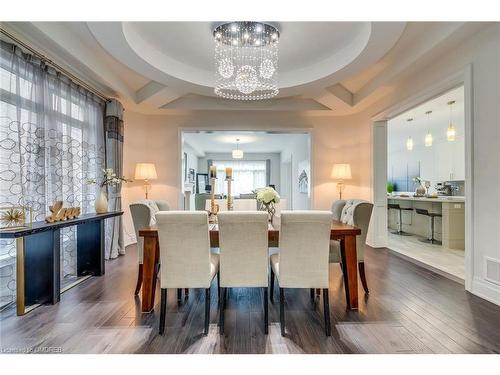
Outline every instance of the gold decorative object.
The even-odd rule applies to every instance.
[[[0,229],[5,230],[12,230],[22,228],[30,227],[32,222],[32,211],[31,207],[27,206],[8,206],[6,207],[0,207]],[[29,222],[26,221],[28,215],[29,217]]]
[[[81,211],[80,207],[75,207],[63,208],[63,201],[57,201],[51,206],[49,206],[49,210],[52,211],[50,215],[46,217],[46,222],[51,223],[55,222],[60,221],[68,220],[77,218],[80,215]]]
[[[208,213],[209,215],[209,222],[212,223],[216,223],[217,221],[217,214],[219,210],[219,205],[215,203],[215,183],[216,177],[212,177],[215,175],[211,173],[211,202],[210,209]]]
[[[227,197],[227,207],[228,211],[234,210],[233,209],[233,199],[231,193],[231,187],[233,179],[232,178],[232,168],[230,167],[226,167],[225,171],[227,184],[228,184]]]

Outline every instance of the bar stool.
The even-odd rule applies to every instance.
[[[438,213],[432,213],[425,209],[415,208],[417,214],[424,215],[430,217],[430,237],[427,239],[420,239],[421,242],[424,242],[434,244],[441,245],[442,243],[434,238],[434,225],[435,217],[442,217],[442,214]]]
[[[400,235],[405,236],[411,236],[411,234],[403,231],[402,228],[402,211],[413,211],[413,208],[406,207],[402,207],[398,204],[393,204],[389,203],[388,206],[388,210],[392,209],[399,210],[399,217],[398,230],[396,231],[392,231],[391,233]]]

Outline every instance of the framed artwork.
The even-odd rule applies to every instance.
[[[300,193],[309,195],[310,179],[310,165],[308,160],[305,160],[298,163],[298,189]]]
[[[196,193],[198,194],[202,193],[206,193],[210,191],[210,188],[208,174],[202,173],[197,173],[196,176]]]

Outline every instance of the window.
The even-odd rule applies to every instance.
[[[0,202],[4,205],[25,205],[32,208],[34,221],[42,221],[48,213],[48,208],[56,200],[63,200],[67,206],[80,206],[83,213],[92,212],[96,188],[87,184],[85,180],[97,177],[104,165],[104,131],[103,126],[104,102],[60,74],[49,69],[40,62],[4,41],[0,41],[0,138]],[[0,287],[0,308],[15,300],[15,241],[1,239],[0,244],[0,272],[3,276]],[[76,235],[75,228],[64,228],[61,232],[61,266],[62,278],[76,274],[76,259],[75,255]]]
[[[233,172],[232,195],[236,196],[240,194],[251,193],[254,189],[265,187],[267,179],[266,161],[221,161],[214,160],[213,163],[217,168],[217,177],[218,175],[216,192],[227,194],[227,184],[225,181],[225,169],[228,167],[232,168]]]

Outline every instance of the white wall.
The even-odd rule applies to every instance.
[[[313,198],[312,209],[329,209],[332,203],[338,196],[335,184],[329,177],[333,163],[349,161],[352,167],[353,178],[347,185],[344,194],[346,198],[370,199],[371,176],[370,171],[370,121],[366,115],[338,117],[329,115],[321,116],[317,114],[297,116],[297,112],[247,111],[199,111],[177,115],[147,115],[126,111],[124,115],[125,130],[124,143],[124,176],[133,176],[135,163],[143,160],[156,163],[158,179],[153,182],[150,197],[154,199],[166,199],[174,210],[179,207],[180,197],[180,155],[179,134],[182,129],[239,130],[281,130],[288,131],[309,129],[313,140],[311,160]],[[144,192],[140,182],[134,182],[124,185],[122,193],[125,231],[132,234],[133,229],[128,205],[138,199],[143,198]]]
[[[292,202],[291,208],[295,210],[303,210],[310,209],[311,206],[310,201],[312,189],[312,182],[309,194],[301,193],[298,188],[299,166],[300,163],[305,161],[310,164],[311,159],[310,152],[310,136],[307,134],[291,142],[281,153],[281,163],[291,160],[292,164],[291,188]],[[311,181],[311,174],[309,173],[310,183]],[[287,181],[282,181],[283,185]]]
[[[275,184],[278,192],[280,188],[280,153],[254,153],[244,152],[244,158],[240,160],[253,160],[264,161],[269,159],[271,168],[270,173],[270,183]],[[218,160],[233,160],[231,153],[209,153],[211,152],[205,154],[205,157],[200,157],[198,161],[198,167],[201,173],[207,173],[207,166],[208,168],[207,159]]]

